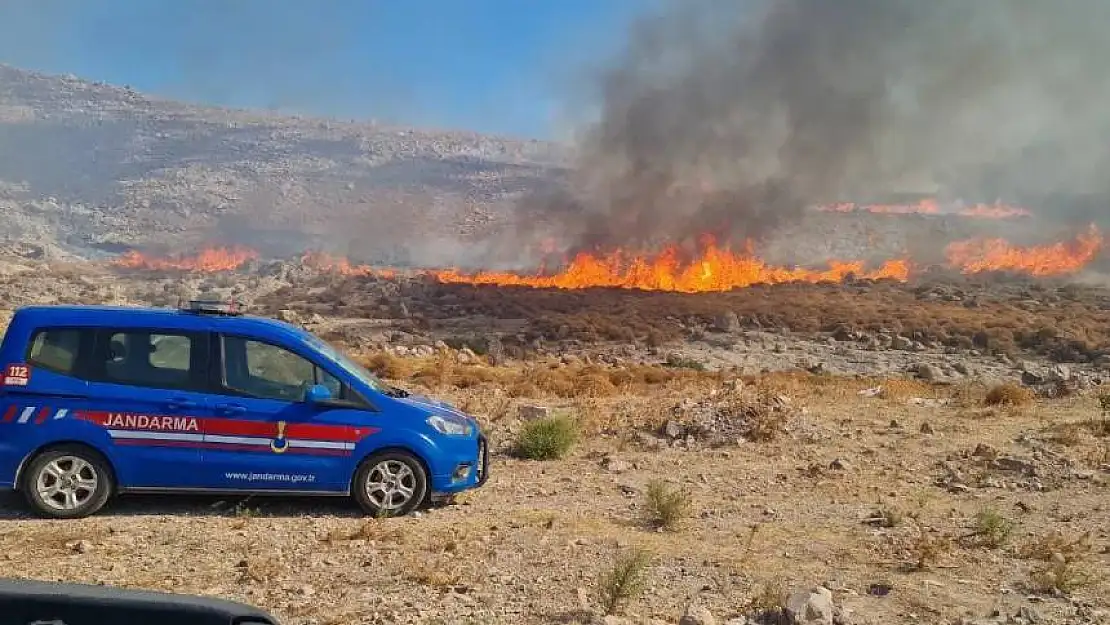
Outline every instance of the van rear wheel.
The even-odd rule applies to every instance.
[[[411,512],[425,500],[428,488],[428,476],[420,460],[408,452],[400,451],[388,451],[372,455],[362,462],[355,476],[352,490],[354,498],[364,511],[376,517],[402,516]]]
[[[85,447],[72,445],[47,450],[34,457],[23,472],[21,488],[27,501],[40,516],[58,519],[70,519],[87,517],[100,510],[106,503],[112,491],[112,473],[106,462],[99,454]]]

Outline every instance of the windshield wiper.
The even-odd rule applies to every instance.
[[[407,397],[411,395],[411,393],[403,389],[393,386],[389,386],[385,392],[386,396],[397,398],[403,398]]]

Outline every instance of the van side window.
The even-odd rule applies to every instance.
[[[168,330],[160,331],[109,330],[104,332],[98,346],[98,356],[94,364],[98,379],[105,382],[147,387],[188,390],[204,390],[207,363],[200,353],[203,349],[205,335]]]
[[[294,402],[303,400],[305,391],[315,384],[322,384],[328,387],[334,398],[342,398],[345,394],[343,385],[333,376],[304,358],[284,348],[272,344],[236,336],[222,336],[223,383],[227,389],[257,398]]]
[[[43,329],[37,331],[32,338],[27,360],[29,365],[62,374],[72,375],[77,364],[81,340],[82,330],[76,329]]]

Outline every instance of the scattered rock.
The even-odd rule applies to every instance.
[[[551,408],[547,406],[527,404],[525,405],[521,405],[518,409],[518,416],[525,421],[541,419],[550,417],[551,413]]]
[[[608,456],[602,460],[602,467],[611,472],[616,473],[622,473],[632,469],[631,463],[611,456]]]
[[[949,405],[951,403],[949,399],[943,398],[929,398],[913,397],[906,402],[910,405],[931,408],[935,408]]]
[[[1002,456],[994,459],[992,463],[993,467],[999,470],[1021,473],[1021,474],[1032,477],[1036,475],[1036,465],[1029,461],[1014,457],[1008,456]]]
[[[92,551],[94,545],[90,541],[82,539],[83,540],[78,540],[67,543],[67,548],[76,553],[84,554]]]

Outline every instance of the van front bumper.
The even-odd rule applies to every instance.
[[[431,495],[433,499],[442,499],[454,494],[467,490],[481,487],[488,481],[489,468],[488,440],[483,434],[479,434],[476,439],[472,439],[465,444],[465,448],[452,455],[453,462],[444,463],[444,468],[449,468],[447,472],[437,473],[431,476]]]

